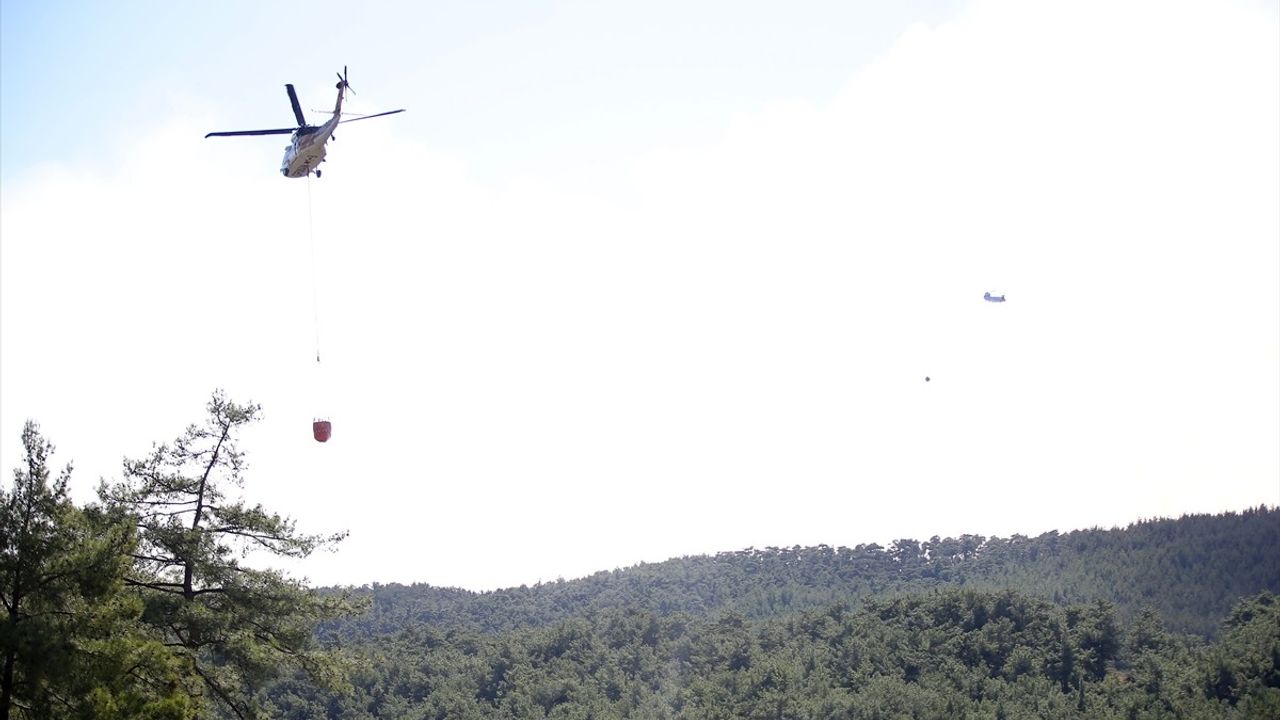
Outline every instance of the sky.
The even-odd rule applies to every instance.
[[[263,419],[245,432],[246,498],[293,517],[304,532],[350,531],[338,549],[281,567],[313,584],[422,583],[487,590],[750,546],[845,545],[967,533],[1008,537],[1280,504],[1280,16],[1276,0],[874,3],[820,2],[400,2],[222,3],[213,11],[177,3],[0,2],[0,466],[18,467],[22,422],[34,418],[73,472],[72,496],[92,503],[97,483],[199,419],[213,390],[263,405]],[[351,112],[408,111],[339,129],[321,179],[284,179],[278,171],[286,137],[209,138],[205,132],[290,126],[284,83],[294,83],[309,120],[323,121],[341,67],[349,67]],[[310,438],[315,417],[334,423],[328,444]]]

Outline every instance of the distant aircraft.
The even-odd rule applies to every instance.
[[[998,303],[1002,303],[1006,301],[1005,295],[998,295],[1000,296],[993,295],[989,292],[984,293],[984,300],[991,302]]]

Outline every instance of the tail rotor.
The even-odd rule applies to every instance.
[[[336,87],[339,89],[344,89],[349,91],[353,94],[355,94],[347,79],[347,66],[344,65],[343,73],[337,74],[338,80]]]

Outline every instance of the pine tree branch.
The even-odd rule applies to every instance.
[[[271,541],[282,542],[286,542],[294,539],[284,535],[271,533],[257,532],[245,526],[228,525],[216,528],[210,528],[209,532],[229,534],[244,537],[259,542]]]
[[[139,554],[131,554],[131,558],[135,560],[158,563],[164,566],[180,565],[184,561],[175,557],[164,557]]]
[[[56,581],[64,578],[81,576],[88,568],[76,568],[73,569],[43,577],[31,587],[31,591],[41,590]]]
[[[181,595],[183,586],[183,583],[171,583],[149,582],[138,581],[127,577],[124,580],[125,584],[134,587],[138,587],[145,588],[167,593]],[[169,588],[177,588],[176,590]]]
[[[131,504],[136,505],[159,506],[190,505],[195,504],[197,500],[161,500],[123,499],[118,496],[109,495],[105,498],[111,501]],[[189,512],[192,510],[186,510],[185,512]]]
[[[167,512],[150,512],[140,516],[142,518],[161,518],[174,517],[190,513],[195,511],[195,507]]]
[[[242,711],[223,689],[201,669],[193,657],[192,662],[193,669],[213,692],[236,716],[240,720],[247,720],[246,715]]]

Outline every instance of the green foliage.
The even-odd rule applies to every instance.
[[[1046,533],[1038,537],[985,538],[977,535],[921,540],[899,539],[887,549],[875,544],[833,548],[828,546],[754,549],[683,558],[595,574],[585,578],[481,593],[422,585],[375,585],[362,591],[372,602],[371,613],[327,627],[340,635],[353,638],[391,633],[411,622],[495,632],[556,623],[581,614],[616,607],[631,607],[663,614],[676,612],[704,615],[733,610],[753,621],[870,597],[954,587],[1013,590],[1062,603],[1110,602],[1119,620],[1134,621],[1146,608],[1155,611],[1171,629],[1212,638],[1218,633],[1218,622],[1239,598],[1264,590],[1280,591],[1280,510],[1263,507],[1238,513],[1139,522],[1122,529]]]
[[[80,510],[67,499],[68,468],[51,481],[48,463],[54,448],[29,421],[23,431],[24,465],[15,471],[12,492],[0,492],[0,594],[6,612],[0,642],[4,657],[0,717],[49,718],[190,718],[187,701],[178,683],[172,661],[163,647],[145,637],[138,622],[142,606],[121,594],[122,582],[135,541],[131,525],[94,509]]]
[[[1276,649],[1264,632],[1280,580],[1275,550],[1280,544],[1280,512],[1261,508],[1240,513],[1138,523],[1122,530],[1094,530],[1006,540],[976,536],[840,548],[771,548],[673,560],[572,580],[486,593],[418,586],[379,585],[363,590],[373,601],[369,614],[326,625],[326,631],[356,644],[363,668],[345,696],[318,695],[299,682],[286,683],[286,717],[681,718],[1206,718],[1267,717],[1275,702]]]
[[[1247,599],[1236,606],[1223,623],[1224,631],[1221,644],[1211,652],[1203,681],[1206,694],[1216,700],[1246,707],[1253,717],[1280,717],[1275,711],[1280,709],[1280,598],[1270,593],[1264,593]],[[1264,707],[1268,712],[1260,712]]]
[[[1277,690],[1277,597],[1267,592],[1242,602],[1228,619],[1222,641],[1215,645],[1167,633],[1148,613],[1136,641],[1106,602],[1064,607],[1012,591],[947,590],[868,600],[857,610],[841,604],[753,623],[735,612],[712,616],[665,615],[625,608],[592,612],[555,624],[494,634],[415,627],[364,644],[363,671],[354,676],[352,691],[342,696],[318,694],[299,683],[285,683],[270,693],[282,718],[678,718],[692,720],[755,718],[1238,718],[1271,717]],[[1226,684],[1215,684],[1221,663],[1228,663]]]
[[[76,508],[65,496],[69,469],[52,480],[47,465],[52,448],[31,424],[23,435],[28,454],[10,492],[0,491],[0,597],[3,601],[4,714],[27,718],[191,720],[196,717],[351,718],[668,718],[672,719],[783,718],[1280,718],[1280,511],[1269,509],[1138,523],[1127,528],[1001,539],[970,535],[845,548],[771,548],[673,560],[583,578],[487,593],[394,584],[363,589],[369,611],[354,617],[348,591],[315,591],[277,573],[243,565],[246,548],[298,558],[343,537],[299,534],[291,519],[237,499],[245,466],[235,436],[259,411],[214,394],[207,421],[126,466],[122,481],[99,487],[103,507]]]
[[[255,696],[262,685],[288,668],[298,668],[322,684],[336,684],[342,669],[336,658],[313,641],[315,623],[352,611],[353,607],[341,594],[319,594],[276,571],[255,569],[240,562],[250,548],[285,557],[305,557],[317,548],[338,543],[344,534],[326,536],[298,534],[293,520],[231,497],[231,490],[243,488],[244,457],[235,440],[239,430],[256,419],[260,409],[254,405],[238,405],[215,392],[204,424],[192,425],[171,444],[157,446],[146,459],[125,461],[125,479],[112,485],[103,483],[98,493],[110,511],[134,519],[139,544],[124,582],[143,603],[142,619],[157,640],[176,657],[188,683],[197,685],[193,695],[241,718],[266,716]]]

